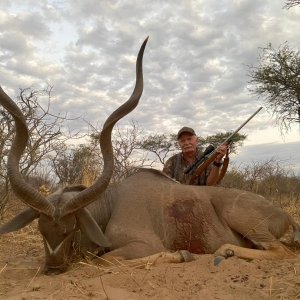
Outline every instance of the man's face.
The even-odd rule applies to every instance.
[[[197,138],[196,136],[189,133],[182,133],[179,138],[178,141],[180,147],[183,153],[188,153],[195,152],[196,150],[197,142]]]

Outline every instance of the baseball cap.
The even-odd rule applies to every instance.
[[[177,137],[177,139],[179,139],[182,133],[190,133],[192,135],[196,135],[195,131],[191,128],[189,127],[185,127],[181,128],[178,132]]]

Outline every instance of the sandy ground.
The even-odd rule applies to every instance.
[[[194,262],[175,264],[164,264],[157,266],[126,266],[116,261],[111,267],[103,268],[94,260],[81,260],[73,263],[66,273],[54,276],[46,276],[42,274],[44,255],[44,251],[40,236],[36,229],[36,223],[33,224],[17,232],[0,236],[0,299],[117,299],[126,299],[130,300],[141,299],[255,299],[300,299],[300,259],[280,261],[246,261],[235,257],[224,260],[216,267],[213,263],[214,255],[205,255],[197,256]],[[300,252],[291,246],[291,249],[298,252],[300,258]]]

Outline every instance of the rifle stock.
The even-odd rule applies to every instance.
[[[191,185],[195,184],[197,179],[208,167],[211,163],[213,163],[219,153],[218,152],[218,147],[216,147],[216,149],[209,155],[207,157],[193,172],[190,178],[189,183]],[[240,130],[242,128],[263,108],[261,107],[254,113],[240,126],[227,138],[219,145],[229,144],[232,140],[232,139]],[[218,178],[215,183],[220,182]],[[222,174],[222,178],[223,178],[225,174]],[[225,173],[227,169],[228,168],[226,168]]]
[[[191,177],[189,181],[189,185],[194,185],[197,180],[197,179],[208,167],[211,163],[213,163],[216,158],[218,154],[218,153],[215,149],[214,152],[198,167],[194,172]]]

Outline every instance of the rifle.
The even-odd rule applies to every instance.
[[[185,174],[192,174],[191,179],[190,177],[189,184],[191,185],[195,183],[197,179],[210,164],[213,163],[218,154],[218,147],[222,145],[227,144],[228,145],[232,143],[232,139],[251,119],[264,107],[261,107],[254,113],[240,126],[227,138],[216,148],[215,148],[211,145],[207,147],[203,154],[192,166],[185,170]],[[223,172],[222,176],[224,176],[226,171],[224,172]],[[220,178],[218,178],[218,182],[220,182]]]

